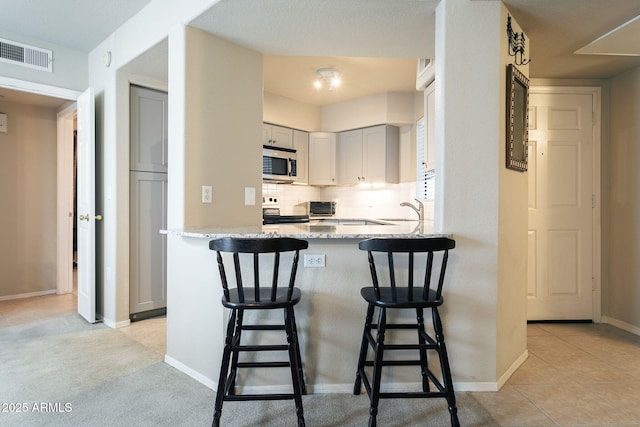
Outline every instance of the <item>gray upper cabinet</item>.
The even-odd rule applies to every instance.
[[[135,171],[160,172],[167,172],[168,143],[167,94],[162,92],[132,85],[130,97],[130,140],[135,142],[130,145],[130,170]]]

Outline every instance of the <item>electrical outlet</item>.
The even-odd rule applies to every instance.
[[[201,188],[201,195],[202,203],[212,203],[212,187],[203,185]]]
[[[325,267],[325,254],[304,254],[304,267]]]

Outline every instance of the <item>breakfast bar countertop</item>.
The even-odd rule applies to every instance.
[[[407,220],[393,220],[335,219],[330,221],[312,220],[307,223],[275,224],[235,227],[190,228],[162,230],[162,234],[172,234],[187,237],[203,238],[236,237],[252,238],[279,237],[287,237],[307,239],[362,239],[380,237],[394,238],[429,237],[435,237],[439,236],[450,237],[447,233],[433,233],[433,221],[427,221],[423,222]]]

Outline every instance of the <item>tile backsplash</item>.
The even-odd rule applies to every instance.
[[[336,201],[336,216],[341,218],[402,219],[417,219],[417,215],[411,208],[399,206],[403,202],[410,202],[415,204],[416,182],[408,182],[397,184],[388,184],[380,188],[372,188],[364,189],[356,186],[334,187],[318,187],[281,184],[263,184],[263,197],[277,197],[282,215],[298,215],[307,213],[307,202],[311,200]],[[433,220],[433,200],[422,200],[425,207],[425,220]]]

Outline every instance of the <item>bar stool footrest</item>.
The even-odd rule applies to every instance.
[[[239,351],[251,351],[255,352],[260,351],[287,351],[289,346],[285,345],[246,345],[236,346],[232,347],[232,350]]]
[[[224,398],[225,401],[238,401],[261,400],[294,400],[294,393],[289,394],[260,394],[230,395],[226,395]]]
[[[277,368],[290,367],[290,362],[284,362],[274,361],[272,362],[238,362],[236,366],[238,368]]]
[[[446,398],[447,394],[443,392],[380,392],[379,398]]]
[[[420,360],[385,360],[381,362],[380,363],[381,366],[421,366],[421,364]],[[374,366],[374,362],[372,361],[366,361],[364,366]]]

